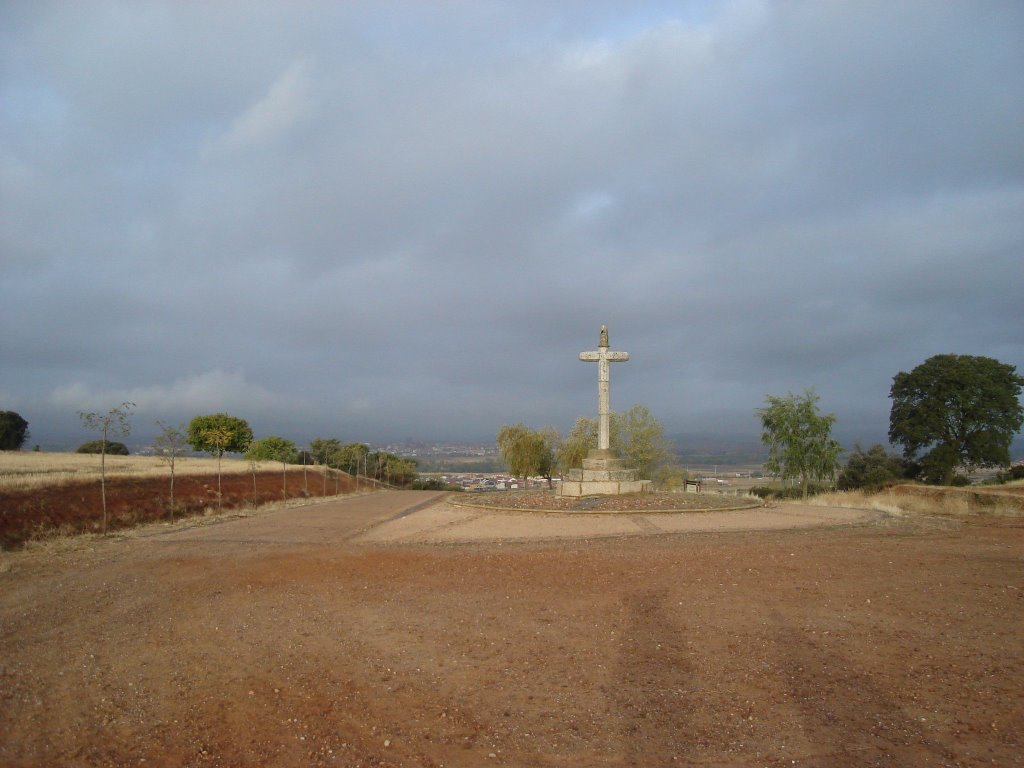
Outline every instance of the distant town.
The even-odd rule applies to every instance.
[[[396,443],[390,443],[380,447],[385,451],[399,456],[416,458],[433,457],[485,457],[498,456],[498,451],[496,443],[460,443],[407,441]]]

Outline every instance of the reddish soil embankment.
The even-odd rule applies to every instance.
[[[0,489],[0,549],[11,549],[29,540],[101,530],[103,517],[100,482],[96,480],[25,489]],[[286,489],[283,472],[264,472],[254,475],[246,473],[224,474],[221,479],[221,509],[244,508],[286,499],[350,493],[356,489],[355,480],[350,476],[341,474],[326,480],[319,472],[294,469],[287,472]],[[169,479],[113,477],[106,480],[108,530],[122,529],[146,522],[171,519]],[[218,480],[216,475],[176,476],[174,488],[174,518],[200,514],[210,508],[217,509]],[[360,484],[374,482],[360,477]]]

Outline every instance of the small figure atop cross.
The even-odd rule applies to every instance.
[[[609,350],[609,346],[607,326],[601,325],[598,350],[579,353],[579,360],[598,363],[598,449],[607,452],[610,448],[610,372],[609,363],[629,360],[629,353]]]

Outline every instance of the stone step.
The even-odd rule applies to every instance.
[[[615,470],[625,468],[625,464],[623,460],[618,458],[592,458],[588,457],[583,459],[582,463],[583,469],[596,470]]]
[[[565,497],[577,497],[601,495],[619,495],[631,493],[645,493],[651,491],[651,480],[637,480],[620,482],[610,481],[579,481],[563,480],[559,490],[559,495]]]
[[[637,470],[627,469],[598,470],[585,468],[583,469],[574,469],[570,470],[566,473],[565,478],[572,481],[583,482],[603,482],[607,481],[624,482],[634,481],[639,479]]]

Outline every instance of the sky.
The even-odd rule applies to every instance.
[[[596,366],[578,360],[608,324],[612,348],[631,354],[611,367],[611,408],[645,404],[669,432],[757,438],[764,397],[814,388],[843,443],[885,441],[893,376],[943,352],[988,356],[1024,368],[1024,2],[991,0],[611,2],[607,1],[267,2],[41,2],[0,4],[0,407],[27,418],[33,444],[70,448],[90,438],[76,414],[134,402],[133,435],[143,440],[166,423],[221,411],[247,419],[258,437],[274,433],[296,441],[492,440],[503,423],[568,429],[579,415],[596,415]]]

